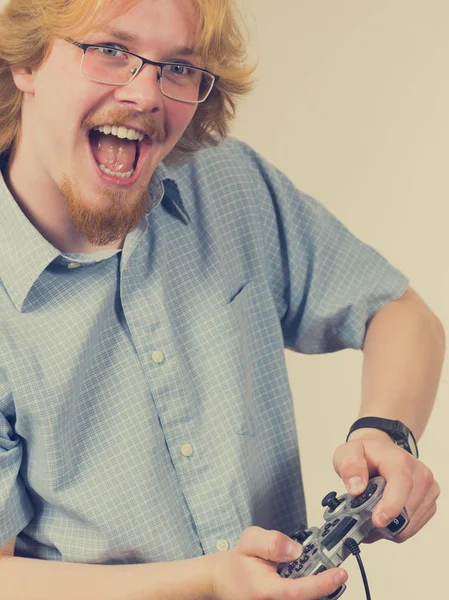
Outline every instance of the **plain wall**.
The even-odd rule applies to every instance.
[[[288,175],[299,188],[320,200],[357,235],[385,255],[392,263],[406,273],[414,286],[449,329],[449,281],[446,262],[449,249],[447,230],[449,186],[447,181],[449,81],[447,64],[449,9],[448,0],[339,0],[244,0],[250,19],[252,34],[251,52],[260,59],[257,88],[242,105],[232,133],[254,147]],[[322,525],[321,499],[329,490],[344,491],[332,467],[332,452],[344,440],[349,426],[357,417],[360,392],[361,352],[347,351],[325,356],[287,355],[296,409],[310,524]],[[403,545],[381,542],[362,548],[373,600],[446,597],[446,537],[449,530],[448,486],[448,371],[446,366],[433,416],[419,445],[422,459],[432,469],[442,488],[438,514],[418,535]],[[357,567],[349,558],[344,564],[350,573],[349,587],[344,596],[345,600],[360,600],[365,597]]]
[[[324,203],[353,233],[377,249],[409,277],[411,286],[421,294],[449,330],[448,221],[448,117],[449,97],[448,52],[449,3],[445,0],[339,0],[244,0],[252,31],[251,54],[259,57],[258,86],[242,105],[232,134],[253,146],[290,177],[296,186]],[[332,453],[344,439],[359,410],[362,352],[347,350],[332,355],[308,356],[286,353],[293,388],[310,524],[322,525],[321,499],[330,491],[345,491],[332,467]],[[373,600],[403,599],[414,600],[447,596],[447,564],[446,537],[449,531],[448,373],[445,366],[434,412],[419,445],[422,459],[433,471],[442,488],[437,515],[418,535],[401,545],[383,541],[362,548]],[[343,563],[351,575],[344,600],[363,600],[365,595],[355,558]]]

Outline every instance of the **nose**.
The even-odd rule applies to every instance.
[[[160,71],[158,67],[153,65],[145,64],[131,82],[123,86],[117,86],[115,93],[115,99],[121,102],[133,104],[137,108],[143,112],[156,112],[161,110],[163,102],[163,95],[160,88],[158,80]]]

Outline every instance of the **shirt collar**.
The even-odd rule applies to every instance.
[[[180,191],[178,185],[169,172],[166,166],[161,162],[157,170],[164,184],[165,194],[162,203],[166,210],[175,217],[180,219],[187,226],[191,221],[188,213],[182,200]]]
[[[0,219],[0,238],[1,242],[0,263],[0,279],[16,309],[21,312],[28,293],[44,270],[58,257],[65,257],[62,253],[43,237],[27,218],[18,205],[7,186],[0,170],[0,201],[2,209],[2,219]],[[182,201],[177,184],[168,177],[168,171],[162,163],[156,170],[150,183],[149,191],[152,202],[151,211],[161,202],[166,210],[185,224],[189,224],[190,219]],[[0,167],[3,160],[0,154]]]

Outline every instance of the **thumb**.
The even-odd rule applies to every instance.
[[[346,443],[339,447],[335,452],[333,461],[334,467],[337,473],[343,480],[347,490],[352,495],[357,495],[362,493],[365,489],[369,479],[369,475],[367,463],[365,456],[363,443],[359,440],[354,440]]]
[[[281,532],[272,530],[266,530],[257,526],[253,526],[246,529],[241,536],[237,545],[237,550],[246,555],[261,558],[268,561],[277,563],[282,562],[289,562],[297,559],[303,553],[303,548],[300,544]]]

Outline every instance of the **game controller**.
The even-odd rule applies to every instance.
[[[327,508],[324,513],[325,524],[321,528],[300,526],[289,536],[303,545],[303,554],[295,561],[279,564],[278,572],[282,578],[297,578],[312,575],[316,575],[328,569],[338,567],[352,552],[345,543],[350,537],[358,544],[364,540],[372,531],[378,532],[387,538],[393,538],[402,532],[409,523],[409,519],[405,508],[401,511],[400,515],[384,528],[376,528],[372,521],[372,512],[382,496],[386,483],[384,477],[379,476],[369,479],[367,487],[361,495],[355,496],[346,493],[338,498],[335,492],[331,492],[322,500],[322,506]],[[326,600],[337,600],[344,592],[347,586],[343,585],[331,595],[326,596]]]

